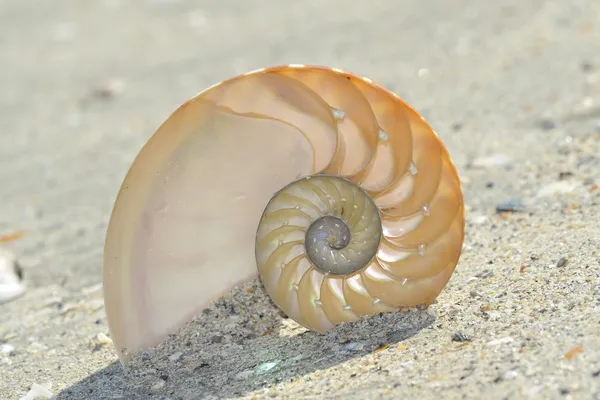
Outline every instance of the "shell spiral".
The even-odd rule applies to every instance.
[[[294,86],[305,88],[312,98],[310,103],[294,104],[298,110],[320,109],[331,122],[331,138],[314,135],[299,117],[284,121],[301,130],[314,152],[313,169],[310,174],[288,185],[274,195],[266,207],[258,227],[256,242],[257,267],[265,288],[277,305],[289,316],[309,329],[323,332],[342,322],[356,320],[362,315],[395,310],[401,307],[428,306],[446,285],[460,257],[464,234],[464,216],[461,186],[455,169],[445,148],[431,127],[412,109],[395,95],[367,80],[340,71],[315,68],[284,68],[271,71],[281,87]]]
[[[448,282],[459,260],[464,236],[464,207],[460,180],[448,153],[437,134],[417,112],[396,95],[368,79],[332,68],[297,65],[287,65],[253,71],[218,83],[183,104],[162,125],[143,148],[125,178],[110,220],[105,247],[104,288],[109,327],[121,359],[157,343],[233,286],[259,275],[272,300],[289,316],[309,329],[323,332],[344,321],[353,321],[363,315],[431,304]]]

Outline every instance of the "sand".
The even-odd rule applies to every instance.
[[[34,384],[45,385],[60,399],[353,398],[600,399],[600,19],[600,4],[596,1],[500,1],[496,2],[385,0],[375,2],[230,0],[203,4],[181,0],[72,2],[0,2],[0,127],[0,236],[23,231],[23,236],[0,245],[13,250],[23,268],[27,290],[23,296],[0,307],[0,345],[9,350],[0,355],[0,399],[20,399]],[[155,349],[143,354],[124,371],[109,340],[101,289],[102,248],[108,219],[123,176],[141,146],[176,106],[213,83],[248,70],[283,63],[325,64],[365,75],[397,92],[425,116],[446,144],[459,170],[465,194],[467,224],[464,252],[449,285],[428,310],[374,316],[323,335],[308,332],[280,314],[256,281],[236,289]]]

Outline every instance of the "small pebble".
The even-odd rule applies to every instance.
[[[54,399],[56,398],[50,390],[53,384],[49,383],[42,385],[35,383],[33,383],[29,392],[24,396],[19,399],[22,400],[29,400],[50,399]]]
[[[480,306],[480,311],[483,313],[485,313],[492,310],[493,308],[494,307],[490,304],[485,304]]]
[[[421,78],[427,78],[429,75],[429,69],[425,68],[420,68],[417,73],[418,77]]]
[[[496,212],[498,213],[509,212],[518,212],[523,211],[525,210],[525,206],[522,200],[517,198],[518,199],[511,199],[498,203],[496,207]]]
[[[461,310],[457,307],[453,305],[452,305],[448,308],[447,312],[448,316],[452,318],[453,317],[457,315],[460,311]]]
[[[223,336],[217,335],[215,335],[210,338],[211,343],[221,343],[223,339]]]
[[[473,218],[473,224],[477,225],[481,225],[488,221],[488,217],[484,215],[480,215]]]
[[[344,349],[352,351],[359,351],[363,350],[364,346],[362,343],[355,342],[351,342],[344,345]]]
[[[567,181],[556,181],[545,186],[540,189],[537,194],[537,197],[549,197],[561,194],[567,194],[573,192],[577,185],[573,182]]]
[[[475,277],[481,278],[486,279],[484,278],[489,278],[493,276],[493,272],[489,270],[485,270],[475,275]]]
[[[100,344],[111,344],[113,343],[112,339],[107,336],[107,335],[103,333],[99,333],[97,336],[97,339]]]
[[[561,267],[565,266],[568,262],[568,258],[566,257],[561,257],[558,261],[556,265],[556,266],[560,268]]]
[[[154,391],[158,391],[163,388],[166,384],[165,380],[159,378],[156,382],[152,387],[153,392]]]
[[[505,338],[496,339],[491,341],[486,344],[490,347],[502,344],[505,344],[513,342],[515,340],[511,337],[503,337]]]
[[[504,379],[509,380],[515,379],[518,375],[518,372],[513,370],[509,370],[511,371],[507,371],[504,376]]]
[[[8,344],[1,344],[0,347],[0,353],[5,355],[9,356],[13,353],[15,348],[12,345]]]
[[[92,91],[93,96],[98,98],[105,99],[110,99],[122,93],[125,87],[125,81],[118,79],[110,79],[97,87]]]
[[[169,356],[169,360],[172,361],[176,361],[180,359],[183,354],[182,352],[176,352]]]
[[[544,130],[546,131],[555,129],[556,127],[556,123],[552,120],[548,118],[547,118],[540,120],[540,127]]]
[[[45,345],[38,342],[33,342],[29,345],[28,350],[29,352],[33,353],[37,353],[42,352],[48,350],[48,347]]]
[[[581,68],[584,72],[588,72],[593,70],[594,67],[592,63],[587,61],[585,61],[581,63]]]
[[[467,335],[460,331],[459,331],[452,335],[452,341],[457,342],[467,342],[471,341],[471,338]]]
[[[574,175],[573,172],[569,171],[563,171],[559,173],[559,178],[560,180],[564,180],[565,179],[573,176]]]
[[[496,154],[484,157],[479,157],[473,160],[470,167],[477,168],[484,168],[502,166],[510,164],[511,160],[509,157],[503,154]]]
[[[235,379],[239,380],[243,380],[248,378],[254,374],[254,370],[246,370],[236,374]]]
[[[6,303],[15,299],[22,295],[25,291],[25,286],[23,282],[23,271],[18,262],[15,255],[10,251],[8,249],[0,248],[0,304]]]
[[[273,361],[275,362],[270,362],[262,364],[256,369],[257,374],[260,374],[268,371],[274,368],[279,362],[280,361]]]

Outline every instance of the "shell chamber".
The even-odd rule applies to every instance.
[[[185,103],[166,120],[138,155],[123,184],[110,221],[105,248],[104,277],[105,302],[110,330],[122,362],[130,355],[156,344],[236,284],[254,278],[257,270],[269,295],[284,312],[299,323],[321,333],[341,322],[357,320],[361,315],[398,310],[403,307],[428,306],[446,286],[460,257],[464,235],[464,204],[459,177],[445,147],[423,118],[397,96],[367,79],[335,69],[295,65],[260,69],[219,83]]]

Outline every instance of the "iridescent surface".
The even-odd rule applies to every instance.
[[[218,84],[185,103],[162,125],[138,155],[123,184],[108,229],[105,251],[105,302],[112,336],[121,358],[158,343],[235,284],[256,277],[257,263],[266,290],[287,314],[303,325],[320,332],[365,314],[431,303],[447,283],[459,259],[464,232],[462,193],[455,169],[440,139],[418,113],[392,93],[363,78],[328,68],[297,66],[283,66],[252,72]],[[293,227],[319,217],[323,208],[333,215],[345,205],[351,205],[352,214],[347,217],[348,226],[367,230],[376,215],[381,237],[377,236],[376,253],[361,269],[345,275],[325,274],[304,256],[306,232]],[[293,181],[315,174],[338,175],[359,186],[361,193],[342,194],[334,176],[324,180],[316,190],[279,191]],[[276,200],[269,203],[282,206],[256,232],[264,209],[277,192]],[[270,237],[261,248],[262,232]],[[266,272],[260,265],[278,265]],[[364,206],[372,200],[377,208]]]
[[[381,222],[376,206],[367,194],[357,186],[346,180],[331,176],[312,176],[292,183],[276,194],[266,207],[257,232],[256,249],[258,268],[264,281],[278,280],[278,269],[286,269],[291,261],[296,266],[296,258],[287,258],[281,253],[285,259],[282,263],[277,256],[280,252],[275,251],[286,243],[297,241],[299,237],[304,236],[302,240],[304,246],[303,253],[298,257],[305,258],[320,270],[321,274],[346,274],[358,271],[373,259],[378,249],[381,236]],[[277,297],[275,291],[270,291],[271,297]],[[295,199],[303,199],[301,203]]]
[[[327,246],[332,250],[342,250],[347,247],[350,242],[352,236],[349,227],[341,218],[329,216],[325,216],[314,221],[307,231],[305,239],[305,243],[316,242],[321,242],[323,246]],[[312,258],[312,261],[316,263],[317,257]]]

